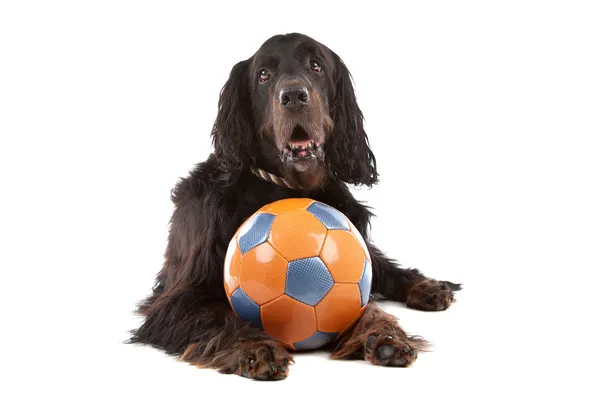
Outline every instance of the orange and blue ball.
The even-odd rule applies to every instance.
[[[307,198],[295,198],[281,200],[264,206],[247,219],[240,227],[231,240],[226,255],[224,273],[225,290],[230,303],[238,317],[261,329],[291,349],[298,350],[310,350],[320,348],[338,337],[352,326],[362,314],[370,296],[372,276],[371,259],[364,240],[356,228],[344,214],[329,205]]]

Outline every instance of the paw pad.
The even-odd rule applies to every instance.
[[[365,352],[365,359],[369,360],[373,364],[385,366],[408,367],[417,357],[417,350],[412,348],[400,338],[389,335],[379,336],[375,334],[367,336]]]

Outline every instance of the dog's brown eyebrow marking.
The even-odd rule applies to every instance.
[[[276,56],[268,54],[260,54],[256,56],[254,64],[256,68],[260,68],[263,67],[268,68],[272,68],[276,67],[279,63],[279,58]]]

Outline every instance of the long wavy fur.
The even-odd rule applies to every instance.
[[[376,159],[370,147],[368,137],[364,129],[363,123],[364,117],[356,99],[351,75],[345,64],[338,55],[332,52],[336,66],[334,89],[334,94],[331,106],[331,112],[334,123],[334,128],[330,139],[326,144],[326,155],[330,169],[338,179],[350,184],[372,186],[378,182],[378,174],[376,166]]]

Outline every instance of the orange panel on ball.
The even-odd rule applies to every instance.
[[[321,222],[308,212],[304,211],[292,211],[277,216],[274,221],[270,231],[269,240],[281,255],[289,261],[304,258],[313,257],[318,255],[328,230]]]
[[[241,263],[239,277],[240,285],[245,293],[254,301],[259,305],[261,305],[278,297],[284,294],[285,288],[287,268],[287,261],[280,256],[273,248],[270,244],[265,242],[249,251],[241,257]]]
[[[362,315],[363,315],[366,308],[366,305],[365,305],[357,311],[352,321],[348,327],[346,329],[342,330],[338,336],[338,337],[345,333],[346,332],[355,325]]]
[[[241,254],[237,246],[237,240],[232,240],[229,245],[226,254],[224,265],[224,279],[225,289],[228,296],[232,296],[231,295],[239,285],[240,264],[241,258]]]
[[[333,278],[336,283],[358,283],[363,272],[365,256],[361,245],[351,232],[340,230],[331,230],[328,233],[321,251],[320,257],[328,268]]]
[[[323,299],[315,306],[318,330],[324,332],[341,332],[351,325],[355,319],[357,314],[361,307],[361,298],[359,289],[357,284],[343,283],[336,283]]]
[[[316,320],[314,308],[289,297],[284,295],[279,298],[261,307],[261,317],[264,329],[268,334],[292,347],[294,343],[306,339],[316,332]]]
[[[288,198],[271,203],[264,206],[258,211],[262,212],[266,212],[277,215],[283,213],[290,211],[305,210],[315,201],[307,198]]]

